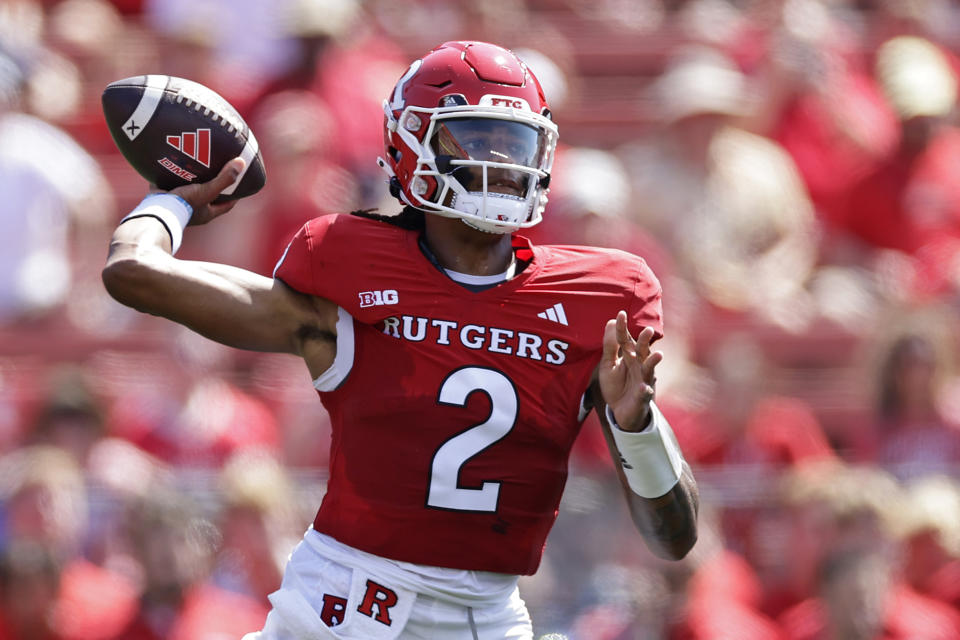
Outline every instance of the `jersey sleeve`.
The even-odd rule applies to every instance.
[[[274,268],[273,277],[282,281],[295,290],[305,294],[318,295],[311,257],[313,246],[310,223],[306,223],[301,227],[290,242]]]
[[[281,257],[274,270],[273,276],[299,292],[324,298],[343,306],[344,288],[345,281],[349,280],[349,273],[343,268],[349,264],[350,241],[338,229],[338,214],[317,217],[305,223],[295,235]]]
[[[309,221],[296,233],[274,270],[274,277],[300,293],[323,298],[337,305],[361,322],[376,322],[396,307],[378,301],[372,305],[368,303],[368,297],[389,293],[396,294],[397,271],[401,263],[411,268],[403,253],[409,239],[396,227],[381,222],[366,220],[350,215],[332,214],[318,217]],[[391,274],[390,284],[385,284],[384,274]]]
[[[654,341],[663,337],[662,289],[659,280],[644,260],[638,259],[639,268],[634,285],[633,294],[630,304],[627,309],[629,330],[634,337],[645,327],[651,327],[655,330]]]

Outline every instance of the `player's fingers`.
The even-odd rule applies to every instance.
[[[638,345],[644,347],[648,347],[652,341],[655,334],[654,328],[650,327],[644,327],[638,336],[636,341]]]
[[[649,327],[644,327],[636,338],[635,351],[636,357],[641,361],[647,358],[651,352],[650,345],[655,333],[653,328]]]
[[[218,194],[228,187],[235,181],[242,171],[246,163],[241,157],[236,157],[227,162],[215,178],[203,185],[203,196],[210,201],[216,198]]]
[[[655,375],[655,367],[663,360],[663,356],[662,352],[657,351],[650,354],[642,363],[642,375],[645,382],[649,385],[654,385],[656,380]]]
[[[620,347],[618,339],[618,322],[615,318],[607,321],[604,331],[603,340],[603,348],[601,362],[604,366],[613,367],[616,363]]]
[[[619,345],[625,354],[635,355],[636,351],[636,342],[630,334],[627,325],[627,316],[625,311],[619,311],[616,320],[616,338]]]
[[[191,184],[176,188],[171,192],[182,197],[194,209],[194,215],[191,220],[192,224],[202,224],[211,218],[200,212],[217,198],[219,194],[237,179],[246,164],[242,158],[238,157],[230,160],[223,166],[216,177],[205,183]]]
[[[226,213],[232,209],[237,204],[238,200],[234,200],[221,203],[209,204],[208,208],[211,219]]]

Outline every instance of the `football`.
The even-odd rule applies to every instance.
[[[190,80],[164,75],[146,75],[127,78],[110,83],[102,93],[102,108],[111,136],[122,154],[134,169],[149,182],[166,191],[189,183],[206,182],[213,178],[230,159],[240,156],[247,162],[244,171],[233,184],[223,190],[215,202],[233,200],[254,194],[264,186],[266,178],[265,169],[256,138],[239,114],[223,97],[201,84]]]

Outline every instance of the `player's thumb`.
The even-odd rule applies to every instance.
[[[225,189],[229,187],[241,174],[246,164],[244,160],[240,157],[236,157],[227,162],[215,178],[206,184],[206,193],[211,201]]]

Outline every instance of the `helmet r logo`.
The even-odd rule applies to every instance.
[[[396,111],[403,109],[405,102],[403,96],[403,91],[406,84],[420,68],[422,64],[422,60],[415,60],[410,66],[405,74],[399,80],[395,87],[390,104],[390,109]]]

